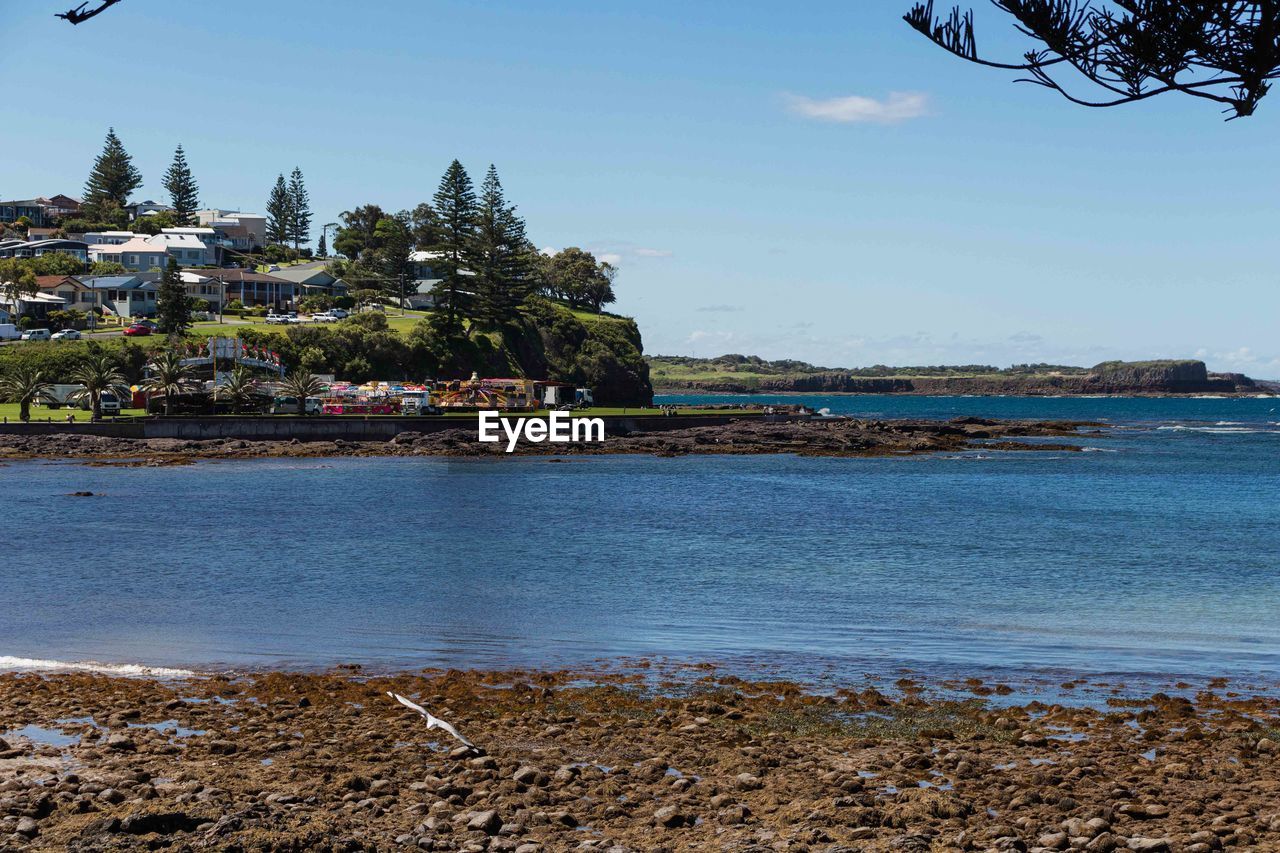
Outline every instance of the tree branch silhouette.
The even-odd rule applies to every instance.
[[[82,3],[78,6],[64,13],[57,13],[56,16],[65,20],[74,25],[77,25],[94,17],[121,0],[104,0],[99,6],[87,12],[83,11],[88,4],[88,2]]]
[[[1014,82],[1028,82],[1053,90],[1074,103],[1090,107],[1111,107],[1174,92],[1222,104],[1230,119],[1252,115],[1280,72],[1280,0],[1218,0],[1214,3],[1179,0],[1111,0],[1110,5],[1097,5],[1091,0],[992,0],[993,5],[1014,19],[1014,30],[1041,43],[1042,47],[1025,52],[1020,62],[995,61],[979,54],[972,12],[955,7],[945,19],[935,15],[934,0],[916,3],[903,18],[909,25],[958,58],[983,66],[1027,73]],[[1100,97],[1073,94],[1059,75],[1070,70],[1103,91]]]

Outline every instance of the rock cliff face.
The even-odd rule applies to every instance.
[[[795,375],[677,380],[663,378],[656,381],[660,389],[736,393],[841,393],[938,395],[959,394],[1047,396],[1052,395],[1135,394],[1257,393],[1260,389],[1253,380],[1240,374],[1210,374],[1201,360],[1141,362],[1105,362],[1081,374],[996,374],[977,376],[904,377],[867,377],[839,371],[830,371]]]

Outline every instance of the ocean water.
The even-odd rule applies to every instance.
[[[811,405],[880,416],[949,417],[960,414],[1105,420],[1113,426],[1075,440],[1091,452],[972,452],[912,458],[836,459],[779,456],[664,458],[625,456],[566,459],[361,459],[233,461],[151,469],[24,461],[0,468],[0,668],[47,668],[57,661],[191,669],[324,666],[348,662],[388,668],[572,666],[642,657],[698,662],[817,681],[896,677],[905,668],[927,677],[1060,679],[1075,674],[1135,684],[1224,676],[1280,686],[1280,432],[1275,399],[1192,400],[832,397],[811,399]]]

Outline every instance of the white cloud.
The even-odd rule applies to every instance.
[[[654,258],[666,258],[672,256],[672,252],[668,250],[653,248],[641,247],[634,249],[634,253],[637,257]]]
[[[797,115],[821,121],[844,123],[894,124],[927,115],[929,100],[927,94],[916,92],[891,92],[887,98],[880,100],[870,97],[854,95],[824,99],[817,99],[791,94],[786,96],[790,110]]]
[[[623,259],[621,254],[611,252],[604,252],[600,253],[596,253],[597,260],[616,266],[620,265]]]

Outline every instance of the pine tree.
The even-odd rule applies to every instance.
[[[410,277],[410,256],[413,246],[409,211],[402,211],[396,215],[379,220],[374,233],[378,246],[374,254],[374,265],[381,275],[380,289],[399,302],[403,293],[402,289]]]
[[[475,237],[476,199],[472,183],[461,163],[455,159],[444,174],[433,198],[436,221],[436,241],[430,249],[442,256],[433,262],[435,272],[440,280],[433,290],[435,305],[434,321],[443,334],[454,334],[462,331],[462,317],[468,316],[470,298],[466,290],[471,276],[463,275],[466,263],[472,257]]]
[[[288,188],[290,211],[288,234],[294,245],[295,251],[302,245],[310,242],[310,230],[312,218],[312,214],[309,203],[309,197],[300,168],[295,167],[290,177]]]
[[[327,242],[325,233],[322,230],[322,233],[318,243],[318,255],[322,258],[327,257]]]
[[[188,226],[194,224],[194,215],[199,203],[199,188],[187,163],[182,145],[178,144],[173,160],[164,177],[164,186],[170,196],[176,222],[181,226]]]
[[[103,217],[110,211],[122,208],[127,204],[130,194],[142,184],[142,174],[132,165],[132,159],[114,132],[114,128],[109,128],[102,153],[97,157],[84,189],[84,206]]]
[[[291,236],[292,210],[291,198],[284,176],[279,174],[269,197],[266,207],[268,219],[266,227],[266,240],[272,244],[287,244]]]
[[[477,319],[490,326],[499,326],[517,319],[519,307],[531,292],[532,280],[524,222],[507,202],[495,167],[491,164],[482,187],[476,221],[476,232],[472,252],[475,281]]]
[[[190,327],[192,322],[190,305],[188,301],[185,287],[181,282],[179,266],[174,258],[170,257],[157,292],[156,311],[159,331],[165,334],[176,335],[184,334]]]

